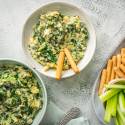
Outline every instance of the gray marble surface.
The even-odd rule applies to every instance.
[[[84,116],[87,116],[90,120],[91,125],[100,125],[95,115],[91,105],[91,98],[92,88],[97,75],[105,61],[114,49],[120,44],[121,40],[125,38],[125,0],[66,0],[72,3],[72,2],[76,3],[80,8],[84,7],[94,26],[96,31],[97,37],[97,46],[95,54],[92,60],[86,68],[79,74],[73,77],[59,81],[47,78],[41,75],[46,85],[48,93],[48,97],[58,106],[65,111],[74,105],[80,107]],[[47,2],[53,1],[51,0],[0,0],[0,58],[13,58],[21,61],[27,63],[21,45],[21,36],[23,25],[28,16],[36,9]]]

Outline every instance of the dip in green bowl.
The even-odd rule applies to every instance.
[[[0,64],[0,125],[31,125],[36,117],[40,112],[42,109],[43,107],[45,111],[45,106],[46,100],[44,103],[44,99],[45,91],[41,86],[39,82],[38,78],[36,78],[36,74],[34,74],[32,70],[25,66],[20,64],[8,64],[2,63],[4,64]]]

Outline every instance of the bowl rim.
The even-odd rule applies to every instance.
[[[95,103],[95,95],[99,100],[98,91],[96,93],[96,90],[98,90],[99,82],[98,83],[101,73],[101,71],[100,71],[96,79],[92,88],[91,101],[92,107],[94,111],[94,112],[96,115],[96,117],[101,124],[105,125],[104,119],[103,121],[99,116],[98,118],[98,113],[96,109],[95,105],[94,101]],[[97,94],[97,95],[96,96],[96,94]]]
[[[47,91],[44,83],[42,79],[35,69],[34,69],[28,65],[23,62],[16,59],[8,58],[0,58],[0,62],[3,61],[7,61],[7,63],[12,62],[12,63],[16,63],[28,68],[30,70],[34,73],[32,74],[36,74],[35,75],[39,80],[40,82],[37,83],[42,85],[39,86],[42,86],[44,93],[44,102],[42,110],[41,108],[42,114],[40,117],[41,118],[37,120],[37,121],[39,125],[42,120],[45,114],[47,107]],[[34,120],[37,118],[35,117],[33,121],[34,123]],[[35,125],[33,123],[30,125]],[[37,117],[38,114],[36,114]]]
[[[84,66],[82,68],[78,68],[80,69],[80,72],[85,69],[92,59],[95,53],[96,47],[96,33],[93,25],[90,20],[90,19],[87,15],[85,10],[82,6],[82,8],[79,6],[73,3],[65,1],[54,1],[52,2],[47,2],[43,4],[38,8],[33,11],[32,12],[25,21],[23,26],[22,35],[22,47],[25,57],[28,57],[27,51],[24,46],[25,46],[24,44],[25,40],[24,42],[24,36],[25,28],[28,22],[33,15],[38,11],[42,10],[42,8],[48,6],[48,5],[59,4],[63,4],[74,7],[83,13],[84,17],[90,26],[93,33],[94,38],[92,48],[92,53],[89,59],[84,62]],[[48,73],[47,73],[44,71],[40,70],[33,66],[33,62],[32,64],[28,59],[28,63],[39,72],[48,77],[56,79],[54,78],[56,77],[52,75]],[[67,75],[62,75],[61,79],[63,79],[71,77],[77,74],[75,73],[72,71],[71,71],[69,75],[67,72]],[[39,64],[36,60],[32,58],[37,64]],[[68,71],[72,70],[71,69],[66,70]],[[82,60],[85,58],[83,57],[81,60]]]

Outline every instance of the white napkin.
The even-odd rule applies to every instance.
[[[44,119],[43,117],[43,121],[39,124],[42,125],[58,125],[58,122],[62,119],[65,114],[65,113],[56,106],[53,102],[49,102],[48,107],[47,105],[47,109]],[[66,125],[89,125],[89,123],[88,119],[82,116],[80,117],[72,120]]]

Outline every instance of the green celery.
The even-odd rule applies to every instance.
[[[120,92],[119,95],[119,104],[121,111],[121,112],[125,114],[125,98],[123,92]]]
[[[116,117],[118,122],[118,125],[124,125],[124,124],[119,114],[117,113]]]
[[[125,93],[125,90],[122,91]]]
[[[115,83],[116,84],[123,84],[124,85],[125,84],[125,80],[121,80]]]
[[[105,113],[104,120],[106,123],[109,123],[111,118],[112,108],[112,102],[110,98],[109,100],[107,100]]]
[[[119,125],[119,123],[117,117],[115,119],[115,125]]]
[[[118,100],[117,102],[118,98],[118,95],[116,95],[111,98],[112,104],[112,114],[111,112],[112,116],[114,116],[115,118],[116,114],[117,106]]]
[[[102,102],[105,102],[106,101],[121,91],[121,89],[112,89],[105,92],[105,93],[99,96]]]
[[[119,104],[117,107],[117,112],[120,117],[121,120],[119,121],[122,121],[124,124],[121,125],[125,125],[125,117],[123,113],[122,114]]]
[[[117,89],[125,89],[125,85],[115,84],[109,84],[105,86],[107,87],[105,88]]]

